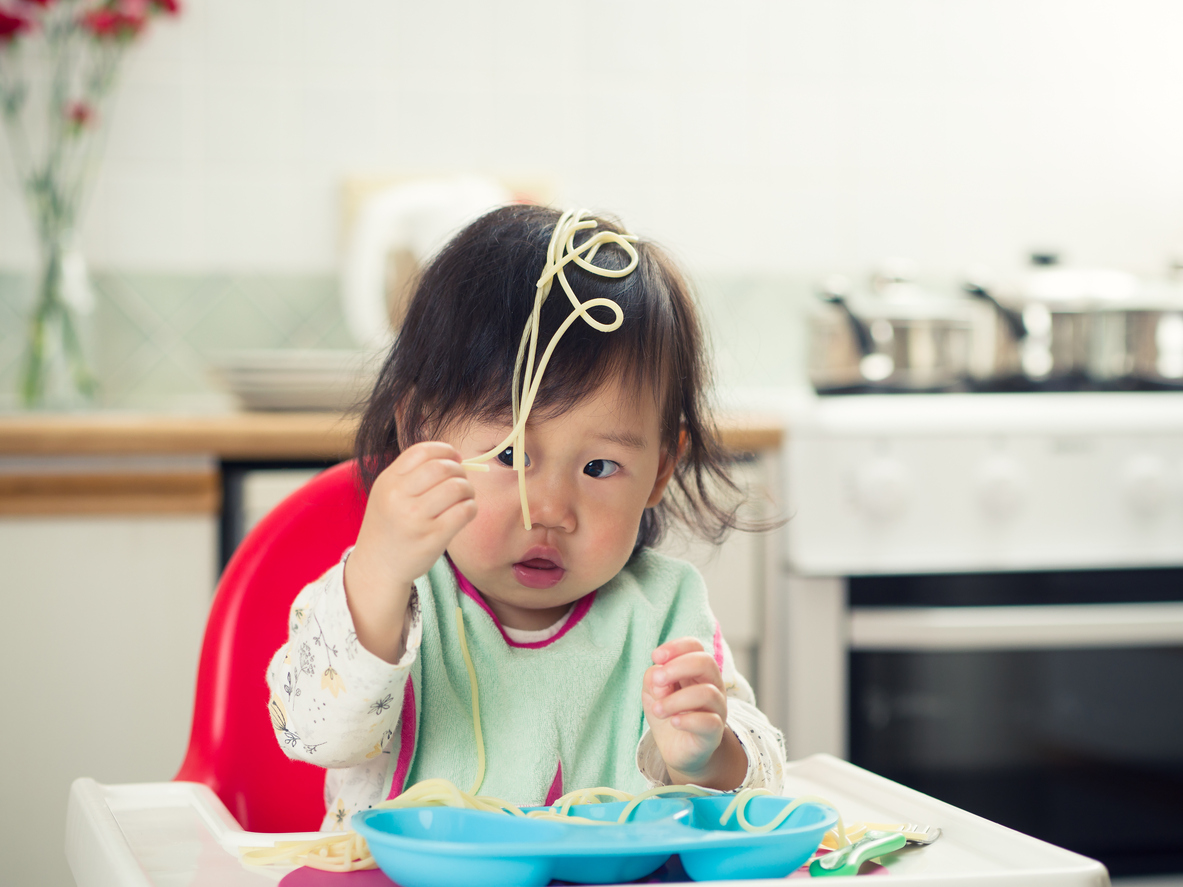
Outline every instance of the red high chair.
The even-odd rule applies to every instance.
[[[265,671],[272,655],[286,641],[289,607],[299,591],[340,559],[344,550],[355,542],[365,508],[353,460],[329,468],[286,498],[252,529],[231,558],[219,582],[206,627],[198,673],[193,723],[186,757],[174,780],[205,783],[214,791],[246,831],[279,832],[317,830],[324,815],[324,769],[287,758],[279,746],[270,721]]]

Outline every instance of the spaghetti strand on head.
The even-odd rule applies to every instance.
[[[589,272],[603,277],[620,278],[632,273],[639,262],[635,236],[607,230],[596,232],[577,247],[574,243],[579,232],[596,228],[599,224],[593,219],[585,219],[586,210],[564,212],[556,224],[547,249],[545,265],[536,285],[535,300],[519,346],[511,387],[512,428],[504,440],[487,452],[462,463],[466,469],[487,470],[484,464],[497,456],[508,447],[512,447],[512,466],[517,475],[524,525],[527,530],[532,528],[526,491],[525,472],[525,428],[546,368],[560,339],[575,321],[581,319],[594,329],[606,333],[617,330],[623,322],[623,311],[617,302],[607,298],[594,298],[582,303],[566,278],[565,267],[573,263]],[[535,369],[542,309],[556,279],[574,308],[545,347]],[[616,244],[630,257],[628,263],[622,269],[612,269],[593,264],[594,257],[604,244]],[[588,312],[594,307],[605,307],[612,311],[614,318],[611,322],[598,321]]]

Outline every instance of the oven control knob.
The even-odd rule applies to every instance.
[[[1026,499],[1027,491],[1026,477],[1019,463],[1008,457],[996,456],[985,461],[979,469],[977,477],[977,488],[978,500],[983,510],[989,517],[1000,520],[1011,518],[1020,511]]]
[[[909,479],[905,467],[895,459],[880,457],[863,465],[856,475],[856,497],[860,508],[870,516],[878,520],[886,520],[900,513],[906,508],[909,495]]]
[[[1129,459],[1122,468],[1122,488],[1126,501],[1135,513],[1144,517],[1151,517],[1159,513],[1168,501],[1168,470],[1163,458],[1149,454],[1140,454]]]

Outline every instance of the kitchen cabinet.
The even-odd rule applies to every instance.
[[[0,539],[5,637],[0,647],[0,671],[4,676],[3,804],[0,808],[0,858],[5,859],[5,883],[65,887],[73,882],[62,855],[65,799],[72,779],[86,775],[117,783],[168,780],[180,764],[187,742],[197,662],[206,614],[215,580],[216,514],[0,516]]]

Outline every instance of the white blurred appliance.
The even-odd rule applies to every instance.
[[[361,205],[350,230],[342,274],[342,300],[347,326],[360,347],[376,351],[387,348],[393,339],[392,319],[402,315],[397,302],[407,294],[403,291],[417,272],[457,231],[486,212],[513,199],[509,191],[496,180],[472,175],[406,181],[371,192]]]
[[[809,398],[788,406],[785,476],[789,503],[778,693],[791,758],[828,751],[961,807],[1104,861],[1115,875],[1183,873],[1183,599],[1183,392],[859,395]]]

